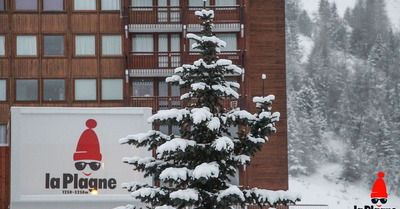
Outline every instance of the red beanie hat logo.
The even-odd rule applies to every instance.
[[[386,188],[386,185],[383,179],[382,178],[386,175],[382,172],[381,172],[377,174],[379,178],[375,181],[372,191],[371,196],[371,198],[387,198],[388,196]]]
[[[96,134],[92,129],[93,129],[97,126],[97,122],[94,119],[90,119],[86,121],[86,126],[89,128],[84,131],[79,139],[77,146],[76,151],[73,156],[74,161],[90,160],[97,161],[101,161],[102,159],[102,155],[100,152],[100,146],[97,135]]]

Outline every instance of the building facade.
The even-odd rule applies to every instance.
[[[165,82],[166,77],[172,75],[174,69],[183,64],[188,64],[200,58],[200,54],[191,48],[191,41],[184,37],[189,33],[200,33],[200,22],[194,15],[194,11],[203,8],[203,0],[0,0],[0,208],[7,208],[10,200],[10,147],[13,143],[8,139],[10,106],[77,107],[152,107],[154,112],[161,109],[178,108],[184,105],[179,99],[180,92],[178,88]],[[277,134],[270,137],[270,141],[264,145],[263,150],[252,159],[252,165],[240,170],[239,185],[270,189],[288,189],[286,103],[285,44],[285,15],[284,0],[207,0],[207,7],[215,11],[215,35],[227,42],[227,46],[218,57],[228,59],[245,70],[245,74],[239,77],[229,77],[241,84],[240,99],[223,100],[225,108],[241,107],[255,113],[255,106],[252,102],[252,97],[262,95],[263,81],[260,76],[266,73],[265,90],[268,94],[275,94],[277,98],[273,105],[273,110],[281,112],[281,121],[277,123]],[[175,127],[162,126],[155,128],[168,133],[175,133],[179,130]]]

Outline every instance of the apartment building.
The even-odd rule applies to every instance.
[[[10,147],[13,141],[8,138],[9,128],[10,106],[75,107],[152,107],[154,112],[161,109],[178,108],[184,105],[179,99],[180,91],[176,86],[172,86],[165,82],[165,78],[171,75],[176,67],[190,63],[200,58],[199,51],[191,49],[191,41],[185,38],[187,33],[200,33],[200,22],[194,15],[194,11],[203,8],[203,0],[0,0],[0,208],[7,208],[10,200]],[[245,70],[245,74],[239,77],[228,77],[241,83],[240,100],[227,99],[222,102],[227,109],[238,107],[254,112],[253,97],[262,95],[264,84],[266,93],[275,94],[277,98],[273,105],[273,110],[281,112],[281,121],[277,123],[278,132],[264,146],[263,150],[253,158],[252,165],[241,169],[239,177],[239,185],[277,190],[288,189],[286,105],[285,38],[285,15],[284,0],[206,0],[206,7],[215,10],[215,34],[227,42],[227,46],[218,57],[228,59]],[[167,133],[177,133],[177,127],[161,126],[156,128]],[[267,76],[266,80],[260,79],[264,72]]]

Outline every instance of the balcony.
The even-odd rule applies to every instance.
[[[146,7],[128,6],[129,32],[182,32],[184,29],[183,25],[187,26],[187,32],[200,32],[200,25],[201,21],[194,14],[195,11],[203,9],[202,7],[185,7],[177,6],[179,7],[167,6],[152,6]],[[223,31],[240,31],[240,24],[244,22],[242,16],[243,11],[243,7],[239,5],[234,6],[209,6],[206,8],[214,10],[215,14],[214,23],[216,32]]]
[[[128,69],[173,69],[182,66],[182,64],[193,64],[193,62],[201,58],[200,52],[130,52],[128,58],[127,56]],[[240,67],[244,67],[243,56],[243,51],[224,51],[217,55],[221,59],[227,59],[232,60],[233,64],[234,64]]]
[[[186,100],[181,102],[180,97],[131,97],[130,100],[130,106],[133,107],[151,107],[153,111],[153,114],[157,112],[159,110],[164,110],[168,109],[177,108],[179,109],[184,107],[188,104]],[[238,99],[225,99],[221,100],[221,102],[224,108],[228,110],[239,107],[242,99],[240,98]]]

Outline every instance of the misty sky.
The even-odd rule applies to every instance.
[[[386,0],[387,4],[387,9],[389,17],[394,25],[394,26],[398,31],[400,28],[400,0]],[[328,0],[331,2],[336,2],[340,16],[341,15],[342,17],[347,7],[349,7],[353,8],[357,0]],[[310,15],[313,12],[317,11],[318,5],[319,0],[300,0],[302,3],[303,8],[305,8],[309,13]]]

